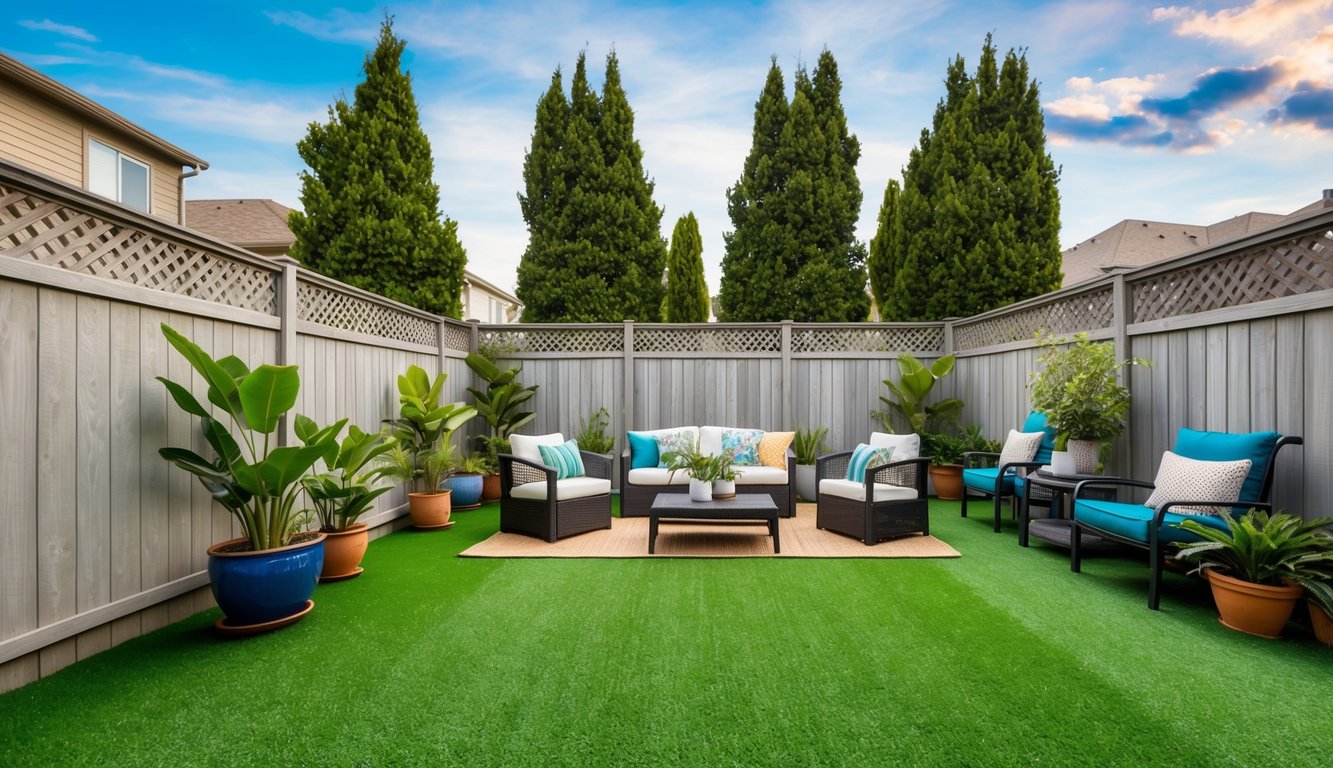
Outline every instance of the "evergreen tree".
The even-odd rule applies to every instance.
[[[704,267],[702,259],[702,241],[697,220],[692,212],[678,220],[673,231],[667,258],[667,287],[663,307],[663,321],[675,323],[698,323],[707,322],[710,308],[710,299],[704,277]]]
[[[626,319],[650,321],[658,320],[664,291],[660,278],[666,262],[666,244],[660,234],[661,211],[652,200],[653,185],[642,168],[642,150],[633,134],[633,113],[622,88],[616,55],[609,55],[601,98],[590,88],[586,72],[586,54],[579,54],[567,101],[563,93],[559,69],[538,105],[532,143],[524,163],[525,190],[519,197],[530,240],[519,265],[517,295],[524,303],[524,322],[614,322]]]
[[[787,103],[781,71],[774,60],[756,107],[751,149],[737,184],[728,190],[728,206],[734,230],[724,236],[726,247],[720,297],[726,321],[771,321],[775,320],[830,321],[865,320],[870,302],[865,293],[865,248],[853,235],[862,195],[854,170],[860,154],[859,142],[848,132],[841,102],[841,85],[833,56],[825,50],[812,80],[802,68],[797,72],[795,94]]]
[[[1044,124],[1035,81],[1030,80],[1026,57],[1010,50],[999,67],[991,36],[987,37],[975,75],[968,77],[962,56],[954,58],[946,75],[946,95],[937,106],[932,123],[910,155],[893,213],[886,219],[882,213],[877,239],[886,252],[872,271],[872,281],[878,281],[882,314],[889,320],[928,320],[975,314],[1053,290],[1060,285],[1058,170],[1045,150]]]
[[[461,316],[460,298],[466,255],[458,240],[455,221],[440,218],[438,186],[432,181],[433,161],[428,139],[420,127],[410,76],[400,69],[405,42],[394,35],[390,18],[384,19],[377,46],[364,60],[365,80],[356,86],[352,105],[340,98],[330,108],[327,124],[311,123],[307,136],[298,143],[298,152],[310,170],[301,172],[303,211],[292,211],[288,222],[296,238],[290,254],[310,269],[412,306],[453,317]]]
[[[883,316],[889,291],[893,285],[898,266],[894,261],[895,252],[892,247],[893,224],[897,211],[900,186],[896,179],[891,179],[886,186],[884,198],[878,215],[876,235],[871,240],[867,265],[872,295]]]

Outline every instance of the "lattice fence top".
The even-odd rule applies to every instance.
[[[782,335],[780,327],[730,327],[724,326],[703,328],[692,326],[683,328],[636,328],[634,338],[635,352],[653,353],[659,352],[758,353],[766,352],[782,353]]]
[[[944,330],[942,325],[918,326],[846,327],[794,326],[792,334],[792,353],[827,353],[850,352],[870,353],[929,352],[943,350]]]
[[[1112,326],[1115,319],[1110,285],[993,316],[975,322],[957,323],[954,328],[954,349],[961,351],[982,348],[1011,342],[1032,340],[1040,333],[1064,334],[1098,330]]]
[[[300,280],[297,289],[297,318],[334,328],[390,339],[433,347],[439,343],[437,322],[382,304],[316,284]],[[468,347],[465,339],[463,349]]]
[[[277,274],[198,247],[183,245],[155,234],[114,223],[87,212],[0,184],[0,248],[5,256],[27,260],[81,274],[105,278],[171,294],[180,295],[272,315],[278,312]]]
[[[444,348],[466,352],[470,351],[471,334],[469,328],[446,322],[441,325]]]
[[[1333,288],[1333,231],[1308,233],[1284,242],[1267,244],[1132,283],[1133,322],[1143,322],[1306,293]]]
[[[620,327],[602,328],[598,327],[542,328],[525,328],[518,326],[513,329],[484,329],[480,331],[478,345],[480,350],[493,357],[502,357],[508,354],[533,353],[622,353],[624,348],[624,330]]]

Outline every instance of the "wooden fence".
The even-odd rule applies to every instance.
[[[307,272],[288,259],[270,260],[141,215],[79,190],[0,161],[0,484],[0,690],[16,687],[115,644],[210,606],[203,551],[236,529],[193,479],[157,458],[161,445],[203,445],[189,418],[171,405],[156,375],[201,384],[165,342],[157,326],[166,321],[216,355],[232,352],[251,363],[298,363],[304,384],[297,410],[323,423],[345,416],[367,429],[396,413],[395,377],[411,363],[448,372],[447,398],[461,401],[475,380],[462,361],[470,349],[525,367],[522,381],[540,385],[531,433],[572,432],[599,406],[612,415],[611,432],[705,423],[781,429],[827,425],[832,449],[849,448],[875,430],[883,379],[897,377],[896,354],[907,350],[928,361],[950,352],[959,356],[957,370],[937,390],[966,400],[965,418],[998,439],[1028,412],[1027,377],[1034,368],[1036,331],[1086,332],[1155,363],[1128,376],[1135,403],[1111,471],[1150,478],[1179,426],[1235,431],[1272,428],[1306,437],[1306,446],[1283,456],[1277,503],[1306,515],[1326,514],[1333,499],[1330,351],[1333,347],[1333,210],[1167,263],[1106,278],[971,318],[924,324],[480,325],[445,320]],[[386,494],[368,520],[380,533],[391,531],[405,510],[402,491]]]

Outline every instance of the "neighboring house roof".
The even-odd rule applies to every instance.
[[[296,239],[288,226],[289,208],[269,199],[206,199],[186,201],[186,226],[243,248],[261,252],[270,251],[284,254]]]
[[[1124,220],[1063,252],[1064,286],[1085,282],[1113,271],[1136,268],[1179,256],[1198,249],[1264,230],[1333,206],[1333,199],[1326,194],[1324,198],[1287,215],[1251,212],[1208,225],[1194,225],[1135,219]]]
[[[93,101],[62,84],[0,52],[0,73],[26,88],[67,107],[92,121],[135,138],[154,148],[183,165],[194,166],[202,170],[210,167],[206,161],[170,143],[101,105]]]

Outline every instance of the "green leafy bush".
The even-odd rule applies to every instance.
[[[1037,361],[1043,366],[1041,371],[1030,375],[1032,408],[1046,414],[1049,423],[1057,430],[1055,444],[1056,450],[1065,450],[1069,439],[1104,441],[1122,434],[1130,406],[1130,391],[1117,380],[1118,371],[1127,366],[1150,364],[1140,359],[1117,360],[1113,343],[1089,341],[1086,333],[1081,333],[1068,340],[1049,335],[1039,340],[1044,351]]]

